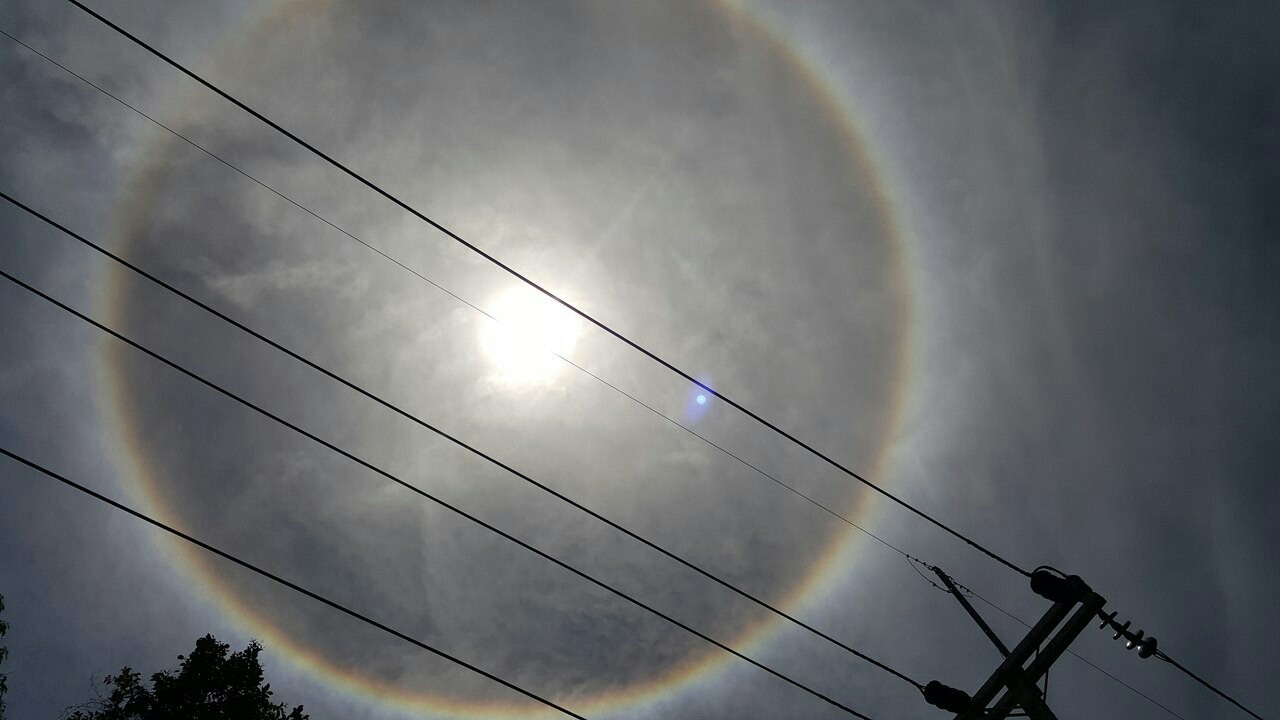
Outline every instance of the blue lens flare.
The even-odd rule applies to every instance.
[[[688,388],[684,403],[684,418],[687,423],[698,423],[709,410],[714,406],[712,402],[713,395],[710,391],[709,378],[701,377]]]

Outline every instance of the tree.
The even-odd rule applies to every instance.
[[[242,651],[228,654],[230,646],[208,635],[197,640],[195,650],[188,656],[177,656],[181,662],[177,671],[163,671],[152,674],[150,690],[142,683],[141,674],[126,666],[116,675],[107,677],[104,682],[111,692],[81,707],[67,717],[71,720],[277,720],[309,720],[301,705],[287,711],[284,703],[272,703],[270,684],[264,684],[264,672],[258,657],[263,647],[254,640]]]
[[[5,713],[5,707],[4,697],[7,691],[7,673],[0,672],[0,720],[3,720]],[[8,624],[0,617],[0,639],[7,633]],[[0,664],[3,664],[8,655],[8,651],[6,647],[0,645]],[[0,594],[0,614],[4,609],[3,596]]]

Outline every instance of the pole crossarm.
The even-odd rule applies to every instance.
[[[1022,674],[1026,681],[1034,685],[1048,670],[1053,663],[1064,654],[1072,642],[1094,619],[1106,601],[1102,597],[1091,591],[1085,594],[1080,606],[1058,633],[1049,642],[1041,653],[1031,663]],[[1005,720],[1018,705],[1020,700],[1010,691],[1001,698],[986,716],[992,720]],[[1030,708],[1027,708],[1030,716],[1035,717]]]
[[[933,681],[924,688],[926,702],[956,714],[955,720],[997,720],[1025,716],[1035,720],[1056,720],[1037,684],[1056,660],[1062,656],[1087,625],[1099,615],[1105,601],[1077,576],[1067,576],[1040,569],[1031,575],[1032,590],[1053,603],[1011,652],[1008,649],[947,574],[938,567],[929,566],[1004,657],[993,673],[972,697],[960,690]],[[1002,690],[1004,694],[992,705]]]
[[[1060,601],[1053,604],[1032,628],[1023,639],[996,669],[973,697],[969,710],[956,716],[956,720],[978,720],[986,716],[987,704],[996,699],[996,694],[1006,688],[1011,673],[1021,674],[1023,667],[1036,650],[1068,615],[1075,603],[1068,601]]]

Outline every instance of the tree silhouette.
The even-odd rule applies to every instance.
[[[228,654],[231,646],[207,635],[197,640],[195,650],[188,656],[177,656],[181,662],[177,671],[162,671],[151,675],[151,689],[144,686],[139,673],[126,666],[116,675],[107,677],[103,684],[111,688],[109,695],[91,701],[65,718],[73,720],[309,720],[301,705],[287,711],[284,703],[272,703],[270,685],[264,683],[264,672],[258,658],[263,647],[254,640],[242,651]]]

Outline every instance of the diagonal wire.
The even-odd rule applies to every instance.
[[[673,373],[703,389],[753,420],[841,472],[962,541],[995,561],[1024,576],[1030,577],[1029,572],[929,514],[917,508],[723,393],[712,388],[689,373],[558,295],[488,252],[428,216],[331,156],[233,96],[118,25],[77,0],[66,0],[70,3],[159,59],[270,127],[332,166],[502,270]]]
[[[424,281],[496,322],[503,322],[493,315],[405,264],[401,261],[363,240],[249,173],[168,126],[102,87],[91,81],[0,28],[0,33],[85,83],[94,88],[192,146],[324,223]],[[922,563],[918,559],[911,556],[904,551],[807,494],[790,485],[733,452],[713,441],[626,391],[561,354],[548,349],[550,353],[565,362],[683,430],[691,434],[723,453],[843,522],[855,528],[889,548],[901,554],[912,563]],[[725,401],[754,419],[818,456],[829,463],[835,464],[828,458],[782,431],[732,400],[649,353],[571,305],[531,282],[521,275],[498,263],[499,267],[510,272],[519,279],[528,283],[537,290],[563,305],[611,334],[693,382],[700,387]],[[1254,717],[1258,715],[1161,652],[1160,658],[1171,664],[1190,677]],[[1173,715],[1182,718],[1177,713],[1151,698],[1085,658],[1072,651],[1067,651],[1103,674]],[[971,545],[1005,565],[1025,575],[1027,571],[1014,566],[964,537],[958,536],[956,532],[927,516],[921,516]],[[996,610],[1025,625],[1024,621],[966,587],[957,586],[972,597],[976,597]],[[217,89],[210,86],[212,90],[255,115],[259,115]],[[478,250],[455,236],[444,227],[436,227],[473,250]],[[292,139],[298,139],[263,117],[259,117],[274,128],[283,132]],[[916,570],[923,579],[939,590],[945,590]],[[170,61],[178,70],[187,71],[183,68]],[[80,6],[84,9],[105,22],[103,18]],[[851,474],[847,469],[837,466],[843,472]],[[333,162],[329,157],[321,154],[323,159]],[[914,508],[907,506],[911,511],[922,514]],[[889,496],[901,504],[905,504],[895,497]],[[302,143],[308,149],[314,151],[314,148]],[[131,39],[137,41],[133,36],[123,33]],[[867,483],[862,477],[854,478]],[[434,225],[429,219],[421,218]],[[204,82],[201,78],[195,77],[198,81]],[[494,260],[481,252],[489,260]],[[152,49],[144,44],[145,49]],[[395,198],[390,198],[399,205]],[[344,166],[339,168],[346,171]],[[121,30],[113,25],[114,29]]]
[[[0,269],[0,276],[63,310],[188,377],[365,468],[382,476],[420,496],[494,533],[536,555],[731,654],[748,663],[852,715],[869,720],[866,716],[830,697],[805,685],[711,637],[603,581],[596,578],[481,519],[409,483],[401,478],[318,436],[213,382],[78,311]],[[861,657],[910,683],[919,689],[920,685],[901,673],[858,652]]]
[[[359,237],[269,184],[178,131],[4,30],[0,28],[1,34],[159,127],[189,145],[390,262],[486,317],[493,322],[503,324],[502,320],[398,259]],[[908,559],[913,559],[908,553],[850,519],[841,513],[735,453],[562,354],[549,347],[540,349],[557,358],[717,450],[802,499]]]
[[[490,313],[373,245],[365,241],[299,202],[109,91],[0,28],[0,33],[32,52],[217,161],[382,257],[495,322],[503,322]],[[819,501],[659,410],[567,357],[551,349],[545,349],[549,353],[756,472],[806,501],[902,555],[921,578],[937,589],[949,593],[920,572],[914,565],[930,566]],[[1071,654],[1114,681],[1178,718],[1182,716],[1075,652],[1068,650]],[[957,583],[957,587],[970,596],[975,597],[999,612],[1026,626],[1026,622],[968,588]],[[1217,693],[1222,693],[1170,659],[1175,666]]]
[[[0,197],[63,233],[212,315],[322,374],[537,488],[740,596],[919,689],[924,686],[919,682],[727,581],[687,559],[606,517],[532,477],[458,438],[277,342],[171,285],[10,196],[1,190]],[[53,299],[41,294],[45,298],[104,330],[222,392],[227,392],[116,333]],[[363,464],[367,464],[333,445],[308,434],[313,439]],[[371,469],[390,478],[394,477],[370,465]],[[22,282],[0,271],[7,278],[15,282]],[[230,396],[257,409],[246,401]],[[284,424],[288,422],[271,416]],[[34,292],[38,291],[23,284]],[[293,425],[300,432],[307,433]]]
[[[55,472],[4,447],[0,447],[0,454],[40,472],[52,479],[186,541],[202,549],[384,632],[470,670],[568,716],[582,720],[587,720],[584,716],[449,653],[406,634],[348,607],[188,534]]]
[[[1157,650],[1155,654],[1158,658],[1170,664],[1197,682],[1231,703],[1241,710],[1258,720],[1263,720],[1259,715],[1242,704],[1227,694],[1182,665],[1161,650]]]

